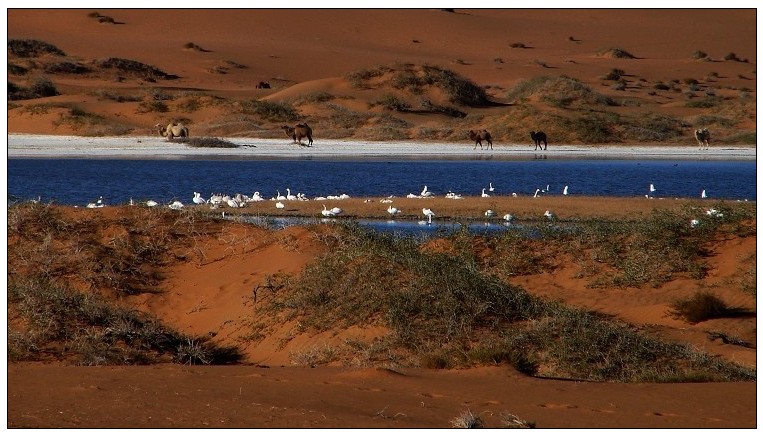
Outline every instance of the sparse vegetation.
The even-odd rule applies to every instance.
[[[485,427],[484,421],[477,415],[471,412],[471,410],[467,410],[462,412],[456,417],[451,420],[451,423],[454,428],[464,428],[466,429],[483,428]]]
[[[8,100],[25,100],[60,95],[56,87],[51,80],[46,77],[38,77],[33,79],[28,88],[17,85],[9,81],[8,84]]]
[[[137,61],[121,58],[111,58],[99,59],[93,62],[97,68],[111,70],[115,70],[122,74],[126,74],[140,77],[144,79],[173,79],[177,76],[170,75],[155,67]]]
[[[293,105],[283,102],[276,102],[254,99],[241,102],[241,109],[244,114],[255,114],[270,121],[295,121],[299,119],[299,113],[291,106]]]
[[[178,142],[183,143],[191,147],[206,148],[237,148],[238,146],[236,144],[226,140],[218,138],[202,137],[178,137],[173,140]]]
[[[683,319],[691,323],[697,323],[711,319],[729,317],[739,314],[741,310],[731,308],[721,299],[715,294],[708,292],[697,292],[690,298],[678,300],[673,303],[671,314],[678,318]]]
[[[599,52],[599,56],[605,56],[613,58],[622,59],[633,59],[636,57],[629,52],[623,49],[619,48],[610,48]]]
[[[64,52],[55,46],[51,44],[42,41],[29,39],[8,39],[8,49],[9,55],[22,58],[27,58],[38,57],[45,54],[50,54],[60,56],[67,56]]]

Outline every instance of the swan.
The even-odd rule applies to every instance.
[[[346,199],[350,199],[350,195],[344,193],[338,197],[338,199],[342,199],[342,200]]]
[[[512,197],[518,197],[518,194],[516,192],[512,192]]]
[[[490,197],[490,195],[486,193],[486,189],[484,188],[482,188],[482,192],[481,197],[485,198]]]
[[[259,191],[255,191],[250,199],[254,202],[259,202],[264,201],[264,197],[263,199]]]
[[[388,213],[392,215],[395,215],[400,213],[401,211],[397,208],[390,205],[387,210]]]
[[[706,214],[709,216],[713,217],[722,218],[723,217],[723,213],[713,208],[710,208],[712,209],[706,211]]]
[[[568,187],[566,184],[563,190],[563,195],[565,195],[565,196],[569,194],[568,191]]]
[[[431,209],[427,208],[423,208],[422,211],[423,214],[428,217],[428,223],[432,224],[431,223],[431,220],[434,215],[435,217],[435,214]]]
[[[546,210],[544,214],[545,217],[549,219],[554,219],[555,217],[555,215],[551,212],[548,210]]]
[[[489,188],[487,189],[491,192],[494,192],[494,188],[492,184],[492,182],[489,183]]]
[[[690,226],[693,228],[699,225],[699,221],[696,219],[692,219],[690,222]]]
[[[287,188],[287,192],[286,199],[289,200],[296,200],[298,199],[297,196],[291,194],[290,188]]]
[[[284,209],[285,207],[285,205],[281,202],[280,201],[276,203],[275,206],[278,209]]]
[[[509,214],[506,214],[503,216],[503,220],[507,222],[511,222],[514,218],[513,215]]]
[[[412,193],[410,193],[405,197],[410,198],[419,198],[419,196]]]
[[[331,217],[335,216],[334,212],[333,211],[326,208],[325,203],[323,206],[322,215],[327,217]]]
[[[87,208],[100,208],[105,206],[105,204],[103,202],[102,196],[100,196],[98,200],[95,202],[91,202],[86,205]]]
[[[199,204],[205,204],[207,201],[203,198],[202,197],[200,193],[196,192],[194,192],[193,202],[198,205]]]
[[[232,207],[233,208],[239,208],[240,204],[239,203],[236,199],[228,199],[227,202],[228,206]]]
[[[147,200],[145,204],[149,207],[154,207],[158,205],[158,203],[156,201],[152,200]]]
[[[182,209],[184,207],[184,203],[183,205],[182,202],[176,200],[167,206],[171,209],[176,210]]]
[[[656,189],[654,185],[655,184],[650,183],[649,190],[650,193],[652,193],[656,191]]]
[[[337,207],[333,207],[331,210],[334,215],[338,215],[342,213],[344,211],[341,208]]]
[[[537,198],[540,191],[540,190],[541,189],[537,188],[533,196],[535,198]]]
[[[484,213],[485,217],[494,217],[496,214],[493,210],[489,209]]]
[[[278,192],[277,190],[277,195],[275,199],[278,200],[285,200],[287,199],[286,196],[281,195],[279,190]]]
[[[131,206],[135,206],[135,204],[132,198],[130,198],[129,201],[129,205]]]
[[[706,191],[707,190],[703,189],[700,196],[704,199],[705,198],[707,198]]]
[[[429,186],[425,185],[422,191],[420,196],[423,197],[430,197],[434,194],[432,192],[428,190],[428,187]]]

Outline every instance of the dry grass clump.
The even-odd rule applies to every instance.
[[[537,95],[541,100],[555,106],[564,108],[585,105],[600,105],[611,106],[616,104],[611,98],[595,92],[587,85],[576,79],[562,75],[557,77],[539,76],[520,82],[507,92],[506,96],[507,100],[525,100]]]
[[[642,335],[633,327],[611,321],[597,314],[573,309],[537,298],[494,275],[495,269],[481,259],[486,243],[469,245],[463,235],[445,237],[447,251],[424,250],[421,243],[415,239],[381,235],[351,226],[338,226],[337,233],[326,237],[332,251],[308,266],[299,277],[286,279],[284,288],[270,299],[266,310],[298,322],[301,329],[321,331],[366,324],[386,327],[391,331],[385,338],[391,349],[399,351],[403,365],[417,365],[438,368],[505,363],[528,375],[604,381],[666,381],[745,380],[754,379],[754,371],[709,357],[686,346],[659,341]],[[575,232],[548,227],[539,227],[540,236],[528,229],[527,240],[542,239],[544,245],[560,250],[566,242],[579,238]],[[684,245],[663,232],[653,231],[652,250],[657,240],[665,240],[664,246]],[[642,269],[625,265],[623,274],[628,281],[649,281],[637,275]],[[630,251],[631,240],[610,249],[616,257]],[[596,251],[608,242],[602,240],[592,247]],[[367,360],[390,360],[388,356]],[[618,232],[614,231],[606,237],[611,239]],[[502,255],[494,253],[493,260]]]
[[[696,293],[690,298],[676,300],[672,305],[671,313],[674,317],[683,319],[693,324],[712,319],[729,317],[733,317],[750,312],[746,312],[741,309],[733,308],[727,305],[723,300],[713,293],[701,291]]]
[[[254,99],[240,102],[241,112],[245,114],[255,114],[267,120],[276,121],[294,121],[299,120],[300,116],[298,112],[290,103],[282,102],[274,102],[265,100]]]
[[[30,39],[8,39],[8,51],[9,55],[17,57],[26,58],[38,57],[47,54],[62,56],[66,56],[65,52],[53,45],[42,41]]]
[[[158,79],[174,79],[178,76],[171,75],[153,66],[136,61],[122,58],[111,57],[95,60],[93,64],[97,68],[117,71],[122,74],[126,74],[152,80]]]
[[[463,428],[467,429],[478,428],[484,428],[485,424],[483,420],[477,415],[471,412],[471,410],[467,410],[462,412],[451,420],[452,428]]]
[[[35,99],[37,98],[55,96],[60,94],[53,82],[49,79],[45,77],[37,77],[26,87],[8,81],[8,101],[19,100]]]
[[[613,58],[620,59],[635,59],[635,56],[629,52],[621,48],[614,47],[602,50],[597,54],[600,56]]]
[[[237,148],[238,145],[227,140],[213,137],[178,137],[173,140],[185,144],[190,147],[203,148]]]

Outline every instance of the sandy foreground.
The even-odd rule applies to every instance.
[[[555,145],[544,151],[535,151],[531,145],[510,144],[506,145],[495,144],[493,150],[474,149],[468,144],[406,141],[389,142],[354,140],[317,140],[312,147],[302,147],[284,139],[238,138],[225,138],[240,147],[234,148],[197,148],[156,137],[92,137],[8,134],[7,158],[40,158],[47,157],[70,158],[204,158],[212,157],[238,159],[258,159],[349,158],[474,159],[526,159],[543,155],[548,158],[600,159],[604,158],[613,159],[643,158],[650,159],[691,159],[756,160],[756,148],[743,146],[713,146],[707,150],[700,150],[695,146],[642,146],[609,145],[603,146]]]

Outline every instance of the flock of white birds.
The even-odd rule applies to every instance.
[[[275,196],[268,199],[264,197],[256,190],[251,197],[240,193],[232,196],[221,194],[211,194],[208,199],[203,198],[200,192],[194,192],[192,202],[196,205],[208,205],[210,209],[217,209],[222,207],[237,208],[243,208],[249,204],[268,201],[275,201],[275,207],[279,209],[285,209],[284,201],[311,201],[304,193],[291,194],[291,188],[286,188],[286,195],[282,195],[280,189]],[[322,204],[321,214],[325,217],[335,217],[341,215],[344,211],[339,207],[326,208],[326,204]],[[425,185],[419,194],[409,193],[405,198],[417,198],[421,199],[432,198],[436,195]],[[342,194],[313,197],[314,201],[338,200],[351,199],[350,195]],[[423,224],[432,224],[432,218],[436,216],[435,212],[425,206],[422,210],[422,215],[428,219],[419,223]],[[481,197],[485,198],[493,196],[495,189],[491,181],[487,188],[482,188]],[[101,195],[98,200],[87,204],[86,208],[100,208],[106,206]],[[166,206],[174,211],[186,207],[181,201],[175,200]],[[403,213],[399,208],[390,205],[386,210],[391,217]],[[537,188],[532,197],[537,198],[543,194],[550,193],[550,184],[545,189]],[[462,195],[450,191],[445,194],[445,198],[457,200],[464,199]],[[724,214],[714,209],[707,210],[707,215],[716,218],[722,218]],[[498,215],[494,210],[489,209],[483,214],[487,218],[493,218]],[[647,198],[652,199],[656,189],[654,185],[650,183]],[[550,220],[556,219],[556,215],[547,209],[543,216]],[[149,207],[155,207],[161,204],[153,200],[147,200],[144,204]],[[502,217],[505,222],[513,222],[514,216],[508,213]],[[390,204],[394,202],[394,196],[390,196],[379,201]],[[691,219],[690,227],[696,227],[700,222],[696,219]],[[566,184],[561,193],[565,196],[569,195],[569,188]],[[707,198],[706,190],[702,189],[700,198]],[[137,205],[131,198],[128,205]],[[518,197],[517,193],[511,193],[511,197]]]

